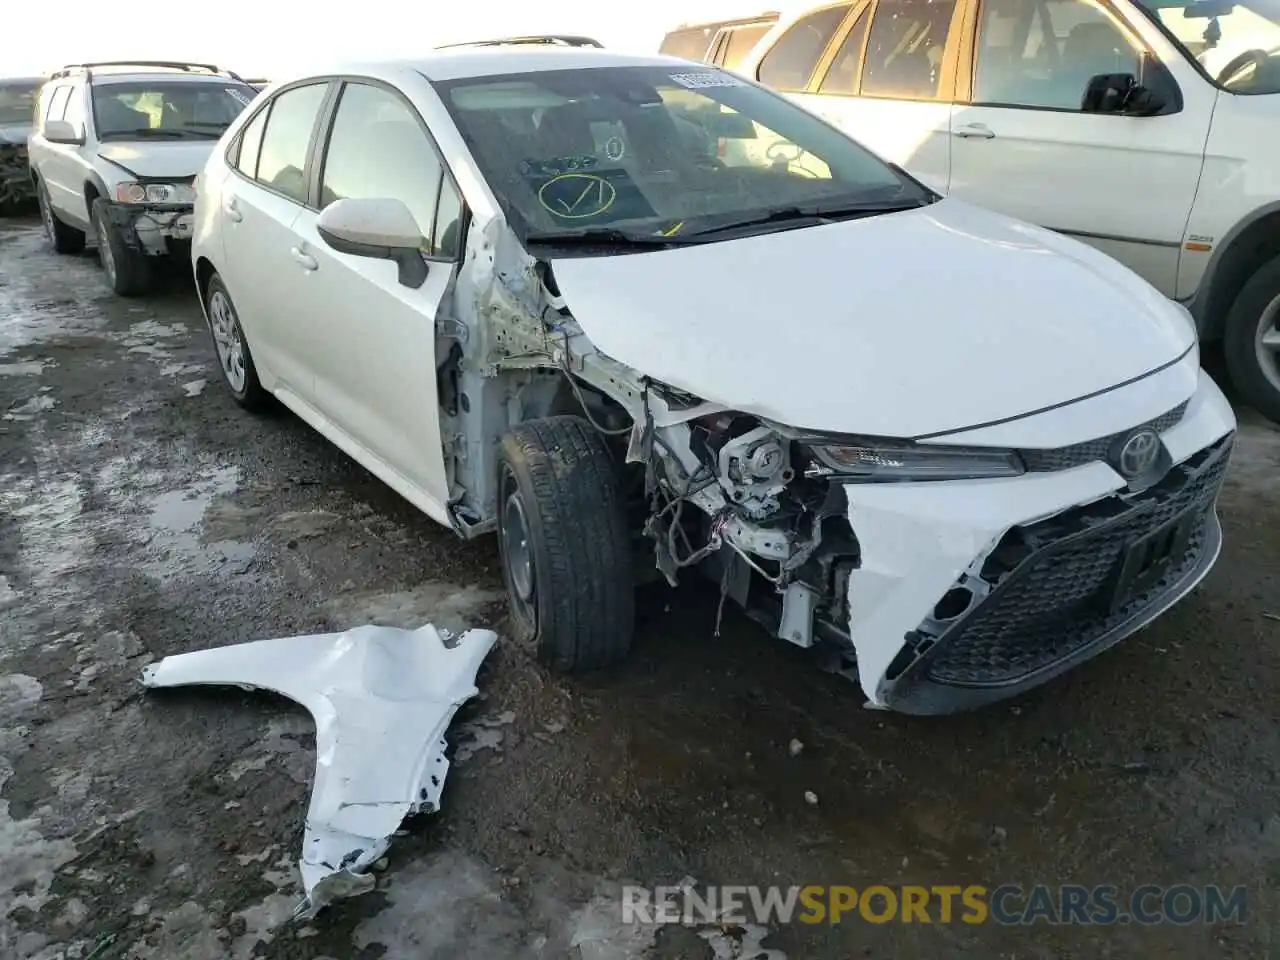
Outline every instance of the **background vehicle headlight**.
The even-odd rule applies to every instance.
[[[179,184],[123,182],[116,185],[116,200],[123,203],[175,203],[194,202],[194,189],[190,186]]]
[[[1014,477],[1024,473],[1025,469],[1017,454],[1007,450],[959,447],[932,447],[886,440],[868,439],[863,443],[820,444],[810,443],[810,449],[819,466],[818,473],[861,481],[945,480]]]

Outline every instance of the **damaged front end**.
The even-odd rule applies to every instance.
[[[188,256],[194,227],[195,176],[183,178],[167,178],[152,181],[145,178],[117,185],[115,199],[104,203],[107,225],[121,240],[126,248],[142,256]]]
[[[1215,511],[1235,424],[1229,405],[1190,352],[1125,400],[1113,394],[1070,416],[1048,411],[1005,422],[1002,438],[905,440],[811,432],[759,412],[749,413],[663,382],[604,353],[573,313],[581,291],[599,307],[608,291],[580,272],[572,293],[561,293],[555,261],[527,257],[501,221],[494,219],[462,269],[458,289],[475,292],[451,321],[442,405],[457,512],[467,532],[492,528],[496,511],[486,439],[523,420],[566,413],[584,417],[607,439],[621,467],[633,535],[661,576],[674,585],[683,571],[698,570],[774,636],[818,654],[828,668],[860,683],[869,707],[941,715],[1009,697],[1058,675],[1149,623],[1190,591],[1212,567],[1222,539]],[[1116,446],[1139,434],[1156,456],[1140,479],[1127,478]],[[1124,425],[1126,405],[1159,414],[1136,427],[1080,442],[1081,423]],[[750,397],[754,375],[743,374],[741,393]],[[1044,446],[1045,437],[1068,440],[1061,446]]]
[[[0,211],[10,210],[34,202],[36,196],[35,187],[31,174],[25,141],[19,142],[10,140],[0,133]]]

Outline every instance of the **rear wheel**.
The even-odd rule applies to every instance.
[[[1243,286],[1227,317],[1224,333],[1224,353],[1233,384],[1247,401],[1271,421],[1280,422],[1280,256],[1262,266]]]
[[[75,254],[83,251],[86,241],[85,233],[62,222],[53,211],[45,183],[42,178],[37,185],[37,200],[43,225],[46,235],[56,252],[60,254]]]
[[[206,286],[204,293],[206,314],[223,378],[237,404],[248,410],[261,411],[268,406],[270,396],[260,384],[252,356],[231,297],[220,277],[215,273]]]
[[[126,244],[119,231],[111,225],[107,212],[107,201],[98,198],[93,204],[93,218],[100,261],[109,284],[116,293],[122,296],[136,296],[147,293],[151,289],[153,280],[152,266],[146,255]]]
[[[623,501],[612,456],[599,433],[580,417],[558,416],[523,423],[510,429],[502,438],[499,462],[498,530],[503,571],[516,640],[531,647],[540,663],[565,672],[600,668],[624,658],[630,648],[634,629],[635,606],[631,548],[626,526]]]

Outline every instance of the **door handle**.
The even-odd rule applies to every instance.
[[[239,211],[234,198],[231,198],[224,202],[224,212],[228,219],[234,222],[241,222],[243,218],[243,214]]]
[[[305,271],[311,272],[318,269],[318,263],[315,258],[308,254],[299,247],[296,246],[291,249],[292,254]]]
[[[991,129],[984,124],[978,123],[971,123],[963,126],[955,131],[955,136],[967,139],[993,139],[996,135]]]

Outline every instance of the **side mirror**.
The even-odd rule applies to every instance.
[[[1157,113],[1166,106],[1166,101],[1159,93],[1141,85],[1133,74],[1125,73],[1095,75],[1088,81],[1081,105],[1083,112],[1147,116]]]
[[[420,288],[427,278],[428,268],[421,252],[425,242],[417,223],[402,200],[389,199],[340,199],[327,206],[318,216],[317,229],[322,239],[336,251],[355,256],[392,260],[398,264],[400,284],[412,288]]]
[[[63,120],[49,120],[43,126],[43,135],[46,140],[53,143],[72,144],[84,144],[84,137],[70,122]]]

